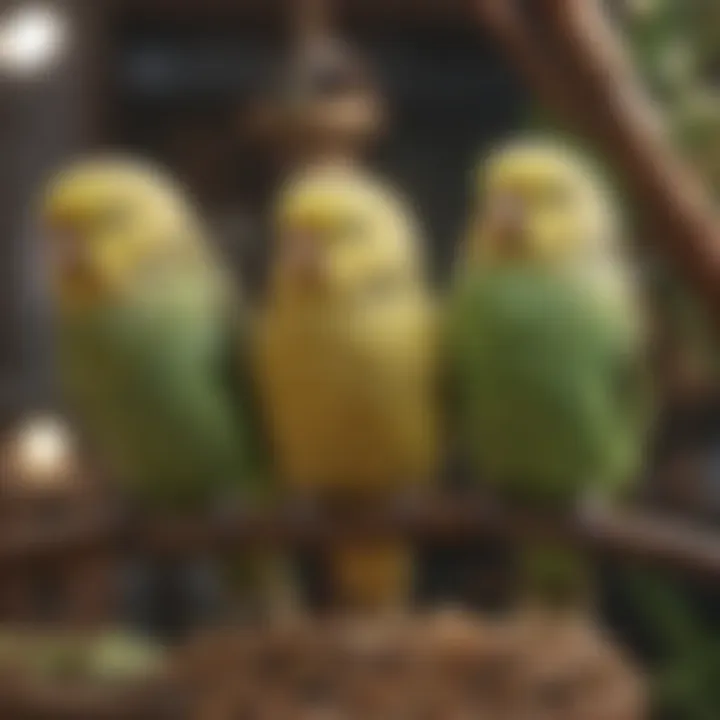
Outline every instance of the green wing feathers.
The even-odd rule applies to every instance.
[[[243,367],[240,353],[233,354],[233,346],[242,346],[242,338],[228,321],[227,300],[208,274],[201,270],[196,274],[186,272],[181,276],[164,278],[111,305],[98,306],[81,315],[63,318],[58,324],[61,377],[70,405],[75,409],[115,478],[126,487],[135,500],[163,507],[192,506],[213,503],[220,494],[246,490],[245,483],[258,481],[258,471],[251,447],[251,413],[241,392]]]
[[[465,277],[457,287],[451,312],[452,326],[450,336],[454,368],[462,391],[462,412],[465,438],[487,478],[530,495],[558,500],[574,497],[582,488],[593,484],[609,491],[619,489],[637,469],[647,412],[645,393],[638,391],[635,382],[643,367],[638,348],[640,341],[625,318],[589,285],[549,273],[515,270],[504,273],[494,272]]]

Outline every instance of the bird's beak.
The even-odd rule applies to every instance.
[[[85,294],[95,291],[99,285],[97,272],[87,244],[78,228],[68,222],[49,221],[46,226],[47,243],[49,248],[52,270],[58,284],[65,288]]]
[[[526,250],[527,234],[527,229],[526,225],[527,215],[522,198],[507,194],[493,198],[488,210],[486,231],[492,245],[494,254],[504,258],[512,259],[523,255]]]
[[[322,284],[323,278],[321,263],[321,254],[318,247],[318,241],[314,234],[306,230],[297,230],[285,239],[285,245],[283,253],[284,270],[289,277],[300,286],[306,289],[315,288]]]

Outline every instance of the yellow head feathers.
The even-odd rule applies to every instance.
[[[413,222],[398,199],[389,189],[372,178],[354,169],[335,168],[312,171],[297,178],[287,186],[279,201],[275,218],[277,240],[272,280],[275,292],[307,297],[336,297],[352,295],[388,284],[417,282],[421,276],[420,250],[417,246],[417,232]]]
[[[131,159],[97,158],[75,164],[59,173],[47,190],[41,210],[51,258],[51,277],[60,302],[91,302],[122,291],[139,273],[150,269],[159,258],[195,245],[200,232],[198,219],[190,208],[182,192],[158,169]]]
[[[583,261],[614,247],[619,234],[619,224],[609,192],[590,164],[569,148],[545,139],[532,139],[513,143],[491,156],[480,172],[479,193],[482,198],[482,209],[472,228],[469,240],[471,254],[483,261],[554,263]]]

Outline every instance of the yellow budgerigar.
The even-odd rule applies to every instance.
[[[396,492],[425,481],[434,474],[439,449],[435,407],[435,324],[433,300],[424,275],[424,263],[414,220],[396,195],[376,179],[356,168],[324,168],[300,173],[282,192],[276,211],[276,240],[268,295],[257,333],[257,367],[279,473],[291,491],[310,494],[338,505],[382,503]],[[342,602],[370,609],[396,607],[407,602],[412,574],[411,554],[405,546],[379,544],[332,548],[330,566],[334,590]]]

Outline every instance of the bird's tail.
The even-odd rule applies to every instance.
[[[520,568],[521,596],[525,599],[556,607],[574,607],[591,603],[594,593],[593,588],[594,580],[591,566],[586,554],[579,549],[568,545],[546,541],[523,547],[520,552]]]
[[[275,549],[260,549],[230,557],[227,569],[227,578],[233,610],[241,615],[277,620],[300,612],[302,603],[299,594],[298,586],[291,560],[282,551]]]
[[[329,555],[329,571],[335,601],[346,609],[367,612],[378,612],[397,611],[406,609],[411,600],[414,576],[414,554],[411,547],[406,543],[398,540],[371,540],[360,543],[355,541],[351,544],[344,544],[331,549]]]

